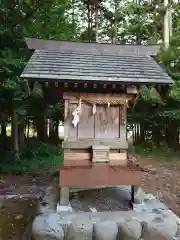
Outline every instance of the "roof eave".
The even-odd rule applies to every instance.
[[[61,78],[60,79],[59,75],[50,75],[32,74],[21,74],[20,78],[28,80],[43,82],[55,82],[53,81],[60,82],[83,82],[87,82],[85,81],[92,82],[103,82],[111,84],[116,83],[120,83],[126,85],[165,85],[169,85],[171,86],[174,82],[170,77],[168,82],[167,80],[163,81],[164,80],[157,81],[157,79],[151,79],[127,78],[128,79],[122,78],[116,78],[118,79],[112,78],[112,79],[107,81],[107,80],[102,78],[90,79],[86,78],[85,80],[83,77],[81,79],[79,78],[72,77],[71,79],[63,77]]]

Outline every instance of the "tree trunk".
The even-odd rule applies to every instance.
[[[140,143],[143,143],[145,140],[145,130],[144,123],[141,123],[140,126]]]
[[[90,4],[88,1],[87,5],[88,11],[88,41],[91,42],[91,18],[90,20],[91,16],[90,12],[91,12],[90,8]]]
[[[12,132],[11,137],[12,135],[13,149],[15,160],[19,160],[19,150],[18,135],[18,127],[17,114],[15,110],[16,109],[13,109],[12,114],[12,130],[11,130]]]
[[[38,119],[36,119],[36,124],[37,134],[37,138],[41,141],[46,141],[47,139],[47,125],[45,120],[44,117],[38,117]]]
[[[52,141],[54,140],[54,123],[52,119],[49,119],[49,140]]]
[[[25,145],[25,135],[24,128],[24,124],[19,124],[18,128],[18,132],[19,144],[19,148],[22,149]]]
[[[1,145],[2,149],[7,149],[8,147],[8,141],[7,134],[6,125],[6,121],[2,120],[1,127]]]
[[[169,12],[168,6],[169,2],[169,0],[164,0],[164,6],[166,10],[165,9],[164,22],[164,45],[165,49],[168,49],[169,47],[170,37],[169,22],[170,24],[169,17],[170,17]]]
[[[159,146],[160,144],[161,141],[162,143],[161,132],[161,126],[157,125],[158,126],[155,125],[152,129],[152,138],[153,142],[157,145],[155,146]]]
[[[30,136],[30,120],[28,118],[26,128],[27,128],[26,135],[27,140]]]
[[[114,11],[115,9],[114,23],[114,33],[113,31],[114,38],[113,43],[116,44],[117,42],[117,38],[118,24],[117,14],[119,5],[118,1],[115,1],[115,7]]]
[[[76,30],[75,17],[75,0],[72,0],[72,18],[73,32],[73,36],[75,39],[76,35]]]
[[[1,137],[3,137],[3,138],[7,136],[6,125],[5,121],[2,121],[1,126]]]
[[[98,23],[99,18],[98,17],[98,11],[99,13],[98,5],[94,6],[96,7],[95,12],[95,21],[96,31],[95,29],[96,33],[96,42],[98,42],[99,35],[98,32],[99,28]]]
[[[118,43],[117,42],[117,19],[115,17],[114,30],[114,44]]]
[[[114,35],[113,26],[113,22],[111,22],[111,31],[112,29],[111,36],[111,41],[113,45],[114,42]]]
[[[169,136],[170,140],[169,138],[170,142],[168,143],[170,144],[170,148],[175,149],[173,150],[177,150],[179,147],[179,126],[177,121],[175,119],[172,123],[171,127],[169,129],[170,138]]]
[[[54,134],[55,140],[55,141],[59,141],[59,120],[56,120],[55,124],[55,128],[54,132],[55,136]]]

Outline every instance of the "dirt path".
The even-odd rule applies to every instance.
[[[40,174],[39,176],[27,175],[18,176],[14,175],[9,175],[1,176],[0,183],[0,239],[7,240],[26,240],[30,239],[27,231],[32,221],[36,215],[38,210],[38,199],[43,197],[45,195],[47,184],[48,186],[49,179],[47,176],[45,177]]]
[[[143,185],[145,190],[155,195],[162,201],[175,213],[179,216],[180,216],[180,188],[179,190],[180,182],[180,161],[175,160],[171,160],[164,158],[155,158],[157,159],[150,158],[146,158],[143,157],[139,158],[141,165],[148,167],[154,170],[155,171],[156,169],[156,174],[149,173],[145,173],[143,181]]]

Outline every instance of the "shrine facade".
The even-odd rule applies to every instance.
[[[28,48],[35,50],[23,72],[21,78],[29,84],[34,82],[38,82],[46,88],[50,88],[63,97],[64,101],[64,140],[63,144],[64,152],[64,161],[60,171],[60,186],[71,187],[89,187],[102,186],[127,185],[140,186],[143,173],[139,167],[128,164],[128,158],[127,151],[128,147],[127,134],[127,108],[135,105],[138,99],[140,86],[143,85],[156,87],[159,91],[164,93],[172,84],[172,80],[168,75],[154,59],[160,46],[119,45],[94,43],[82,43],[66,41],[58,41],[28,38],[26,40]]]

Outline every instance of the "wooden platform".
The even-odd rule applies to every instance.
[[[72,167],[62,166],[61,170],[60,171],[60,186],[66,186],[71,188],[75,188],[82,187],[92,188],[96,186],[106,186],[127,185],[140,186],[142,183],[142,179],[144,172],[139,168],[132,168],[115,166],[111,166],[108,164],[100,163],[96,163],[89,166],[82,166]]]

